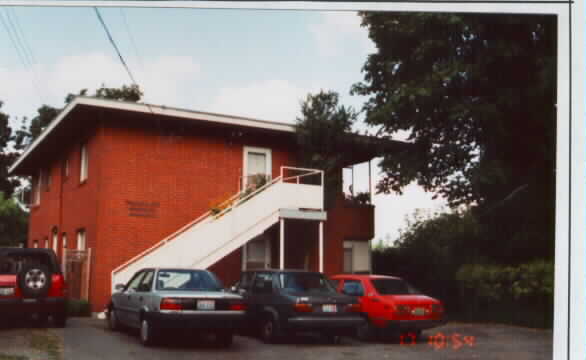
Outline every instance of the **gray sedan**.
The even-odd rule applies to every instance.
[[[107,309],[107,316],[110,329],[117,330],[122,326],[140,329],[140,340],[145,345],[150,345],[155,342],[163,330],[214,331],[218,343],[223,346],[231,345],[234,332],[241,328],[245,313],[245,305],[241,296],[225,292],[220,282],[213,273],[205,270],[157,268],[151,268],[138,271],[126,285],[116,285],[117,292],[113,294]]]

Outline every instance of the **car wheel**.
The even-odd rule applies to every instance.
[[[141,343],[145,346],[151,346],[155,344],[157,335],[156,330],[146,318],[143,318],[141,322],[140,331],[140,337]]]
[[[52,315],[54,326],[58,328],[65,328],[67,323],[67,314],[65,313],[57,313]]]
[[[41,327],[42,328],[47,326],[48,320],[49,315],[45,313],[38,313],[36,319],[36,323],[37,327]]]
[[[280,330],[279,325],[272,315],[268,315],[262,322],[260,331],[261,339],[266,343],[276,343],[278,340],[280,334]]]
[[[52,274],[46,266],[39,264],[33,264],[24,267],[17,275],[17,281],[18,285],[21,290],[24,297],[37,298],[46,296],[51,286]]]
[[[372,323],[367,319],[365,319],[364,323],[360,325],[357,329],[356,333],[358,338],[363,341],[369,341],[373,339],[375,335],[376,331],[376,330]]]
[[[119,331],[120,329],[120,325],[118,321],[118,316],[116,310],[113,308],[111,308],[108,313],[108,326],[111,331]]]
[[[216,334],[216,344],[222,347],[229,347],[232,345],[233,341],[233,333],[231,332],[221,332]]]
[[[323,334],[322,337],[326,343],[336,345],[341,343],[341,336],[333,334],[331,334],[325,333],[327,334]]]

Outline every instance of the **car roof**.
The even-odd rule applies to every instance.
[[[261,272],[278,273],[299,273],[318,274],[322,274],[322,273],[315,271],[310,271],[298,269],[252,269],[248,270],[244,270],[243,273]]]
[[[339,274],[337,275],[331,276],[332,279],[341,279],[362,280],[366,280],[371,279],[369,280],[380,279],[391,279],[402,280],[402,278],[394,276],[385,275],[369,274]]]

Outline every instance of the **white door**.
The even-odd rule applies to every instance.
[[[272,167],[271,150],[266,148],[246,147],[244,149],[243,183],[243,188],[247,188],[249,186],[253,186],[258,185],[253,182],[256,175],[266,175],[269,179],[272,172]]]

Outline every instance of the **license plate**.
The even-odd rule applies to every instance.
[[[331,313],[333,312],[337,312],[337,308],[335,304],[326,304],[322,306],[322,311],[325,312]]]
[[[14,288],[0,288],[0,296],[12,296],[14,293]]]
[[[413,310],[412,314],[417,316],[421,316],[425,314],[425,309],[423,308],[417,308]]]
[[[198,300],[197,303],[197,309],[200,310],[214,310],[215,308],[215,304],[214,300]]]

